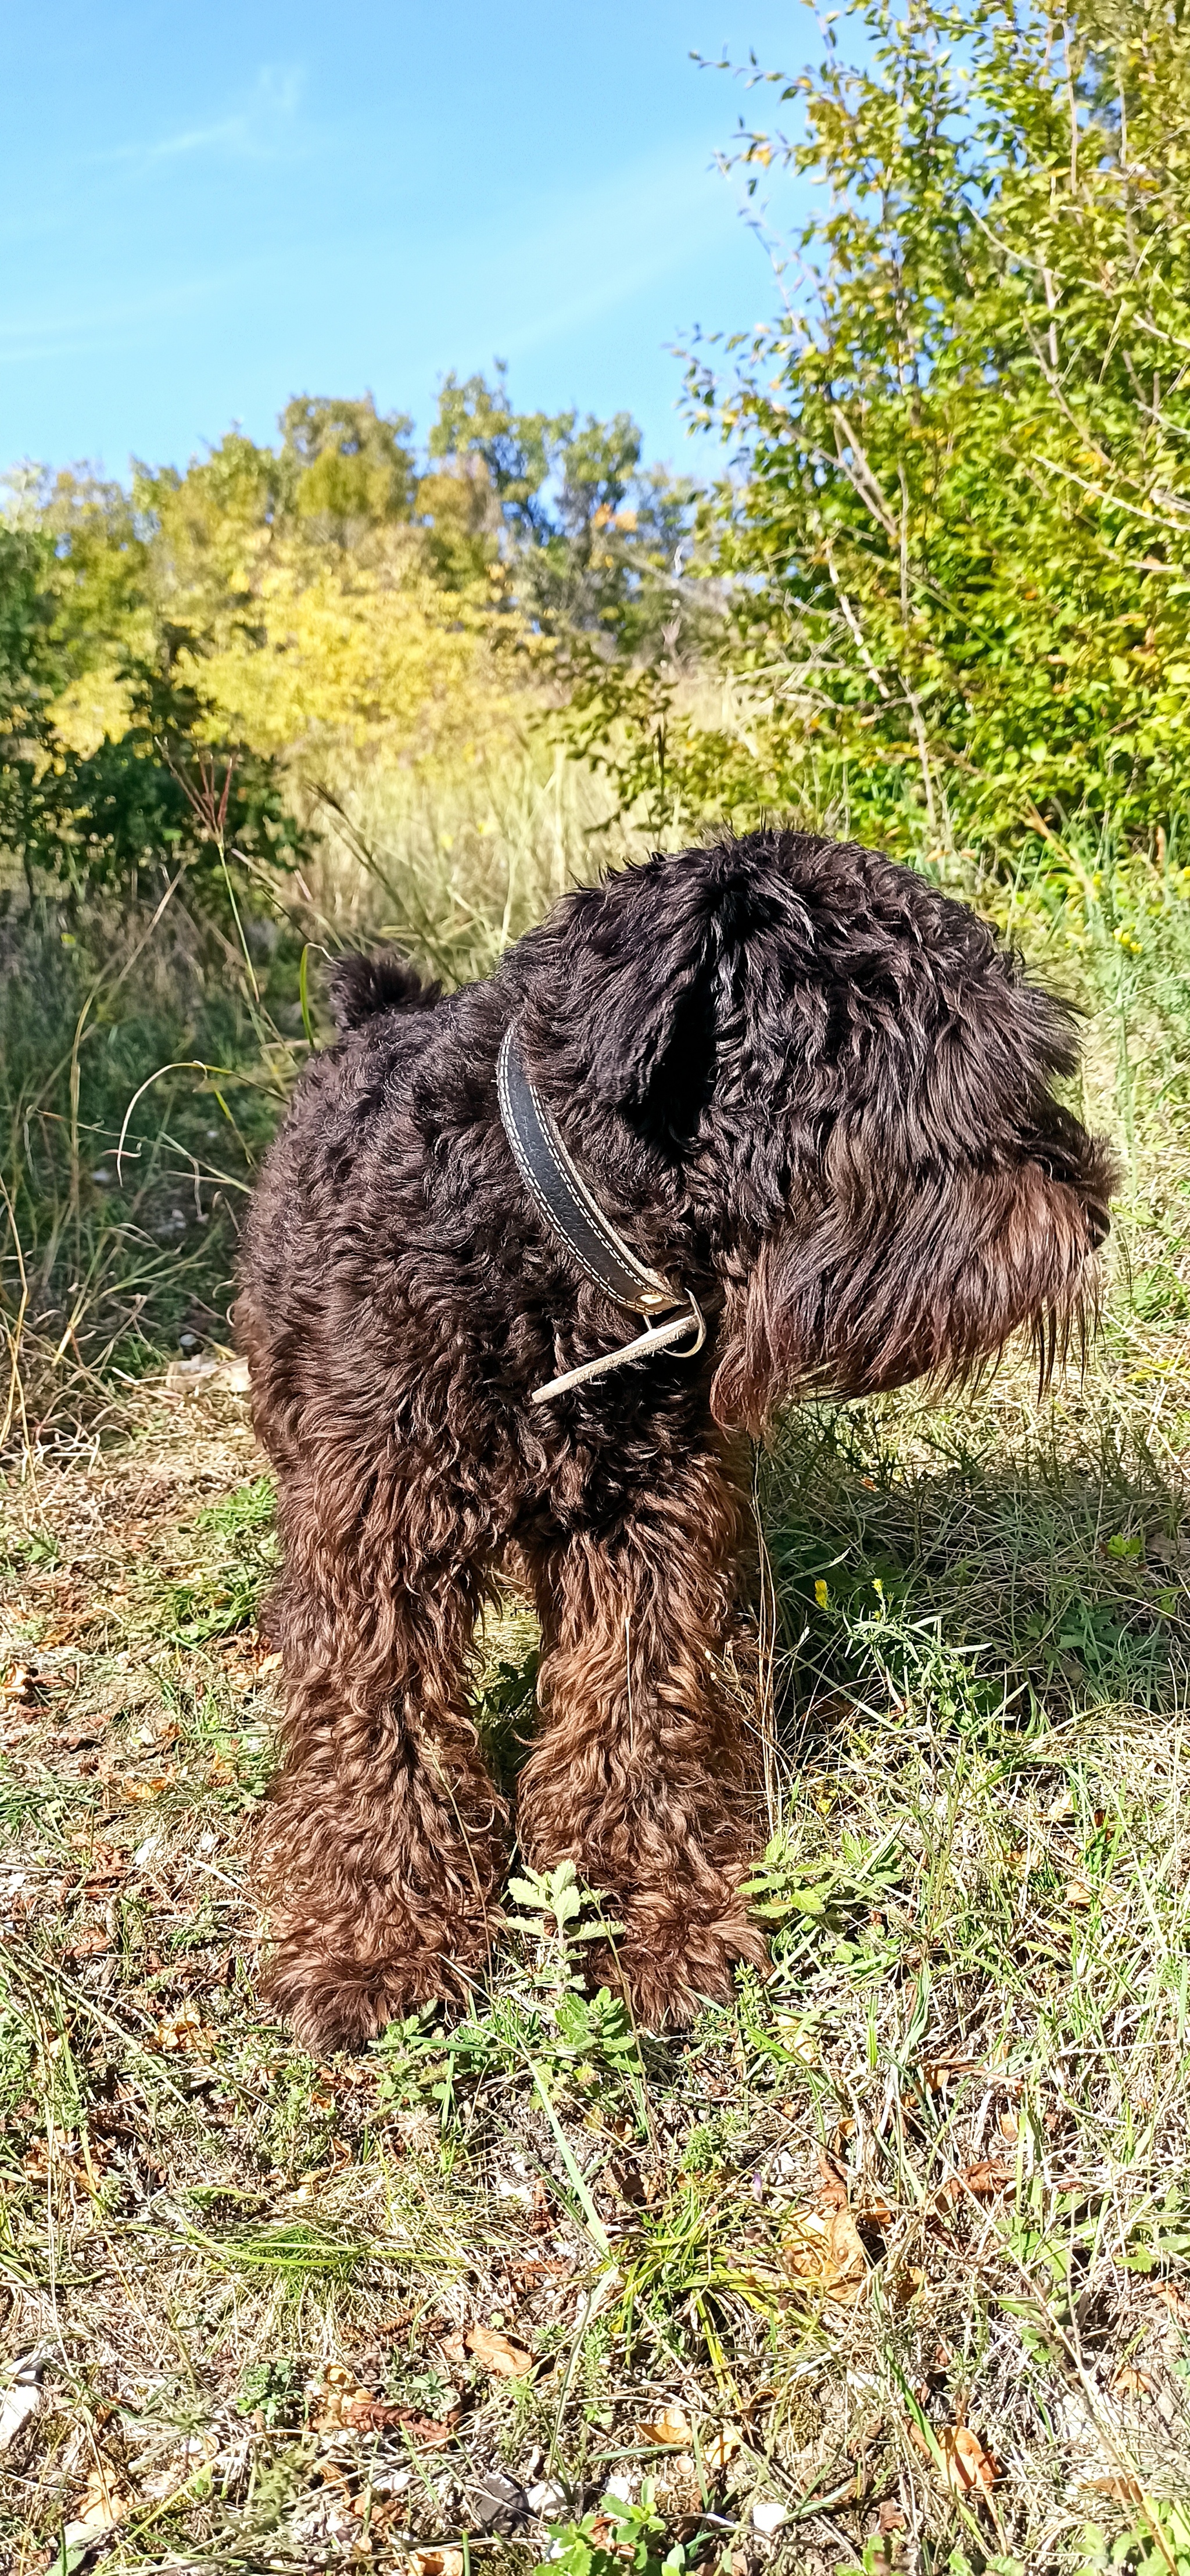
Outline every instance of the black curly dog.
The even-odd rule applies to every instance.
[[[395,956],[345,961],[333,977],[340,1042],[310,1063],[259,1186],[248,1229],[239,1316],[260,1437],[278,1470],[285,1563],[278,1620],[288,1688],[287,1751],[265,1838],[276,1934],[273,1992],[311,2047],[358,2043],[423,1997],[464,1993],[485,1960],[506,1853],[507,1812],[482,1763],[466,1697],[476,1615],[510,1564],[530,1586],[543,1630],[539,1736],[519,1780],[517,1832],[531,1864],[571,1859],[623,1922],[612,1968],[648,2025],[727,1992],[732,1962],[762,1955],[739,1890],[754,1818],[741,1712],[722,1670],[737,1611],[742,1522],[737,1435],[807,1390],[861,1395],[927,1376],[951,1382],[1030,1326],[1045,1368],[1094,1297],[1114,1172],[1108,1153],[1053,1097],[1077,1061],[1068,1017],[970,911],[880,855],[775,829],[653,860],[565,898],[485,982],[444,997]],[[672,1345],[535,1402],[544,1384],[623,1345],[651,1310],[601,1283],[581,1240],[583,1190],[667,1307],[682,1312]],[[513,1150],[496,1074],[506,1035],[503,1079],[578,1172],[559,1222]]]

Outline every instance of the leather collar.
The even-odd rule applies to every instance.
[[[633,1341],[561,1375],[531,1394],[535,1405],[694,1334],[696,1339],[674,1356],[693,1357],[706,1340],[705,1322],[694,1298],[647,1265],[626,1245],[592,1194],[567,1149],[552,1114],[520,1061],[511,1026],[504,1036],[497,1063],[497,1097],[502,1124],[521,1177],[537,1211],[587,1277],[619,1305],[647,1317],[670,1315],[675,1319],[651,1327]]]

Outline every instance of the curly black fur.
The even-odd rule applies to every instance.
[[[737,1633],[736,1583],[743,1519],[736,1436],[803,1391],[877,1392],[922,1375],[956,1378],[1031,1327],[1048,1366],[1071,1321],[1091,1306],[1113,1175],[1110,1156],[1054,1097],[1077,1056],[1070,1019],[971,912],[909,872],[855,846],[779,830],[650,862],[569,896],[478,985],[440,999],[395,957],[336,970],[341,1042],[310,1065],[262,1179],[247,1232],[240,1313],[260,1435],[278,1468],[286,1559],[281,1626],[289,1689],[287,1756],[268,1831],[278,1936],[273,1988],[311,2046],[362,2038],[423,1995],[464,1993],[484,1959],[505,1852],[506,1814],[482,1764],[465,1697],[475,1618],[510,1552],[532,1589],[543,1628],[542,1732],[518,1786],[519,1839],[534,1863],[572,1857],[624,1924],[614,1968],[647,2021],[685,2012],[696,1994],[723,1994],[732,1960],[761,1954],[738,1887],[752,1837],[747,1736],[722,1658]],[[626,1338],[636,1325],[580,1275],[521,1187],[496,1108],[495,1057],[511,1021],[522,1057],[613,1223],[644,1257],[695,1293],[710,1323],[703,1355],[655,1357],[535,1410],[532,1389]]]

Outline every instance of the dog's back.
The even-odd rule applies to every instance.
[[[343,1230],[358,1222],[357,1167],[376,1148],[378,1123],[384,1123],[384,1159],[391,1187],[400,1182],[401,1140],[417,1062],[426,1049],[442,999],[441,985],[424,981],[409,961],[390,951],[350,955],[335,961],[327,981],[338,1042],[308,1061],[260,1174],[241,1241],[240,1290],[234,1312],[237,1339],[250,1365],[256,1434],[279,1466],[292,1454],[307,1366],[323,1336],[324,1293],[342,1248]]]

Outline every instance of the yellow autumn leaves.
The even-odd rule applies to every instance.
[[[370,405],[297,404],[284,416],[285,441],[278,452],[233,433],[184,472],[138,473],[131,499],[117,487],[60,475],[41,513],[59,551],[59,624],[69,675],[50,713],[61,745],[85,758],[144,718],[144,675],[152,671],[178,702],[193,738],[281,759],[296,782],[326,784],[343,760],[419,770],[501,752],[515,736],[543,644],[510,600],[495,502],[480,464],[416,479],[412,455]]]
[[[289,753],[300,766],[339,748],[420,764],[472,754],[513,730],[515,690],[507,668],[498,668],[483,613],[444,592],[430,579],[407,532],[396,530],[373,548],[368,562],[346,554],[315,561],[296,543],[271,555],[253,592],[250,613],[235,617],[218,641],[196,640],[179,655],[178,674],[200,688],[210,710],[211,737],[229,732],[263,754]]]

